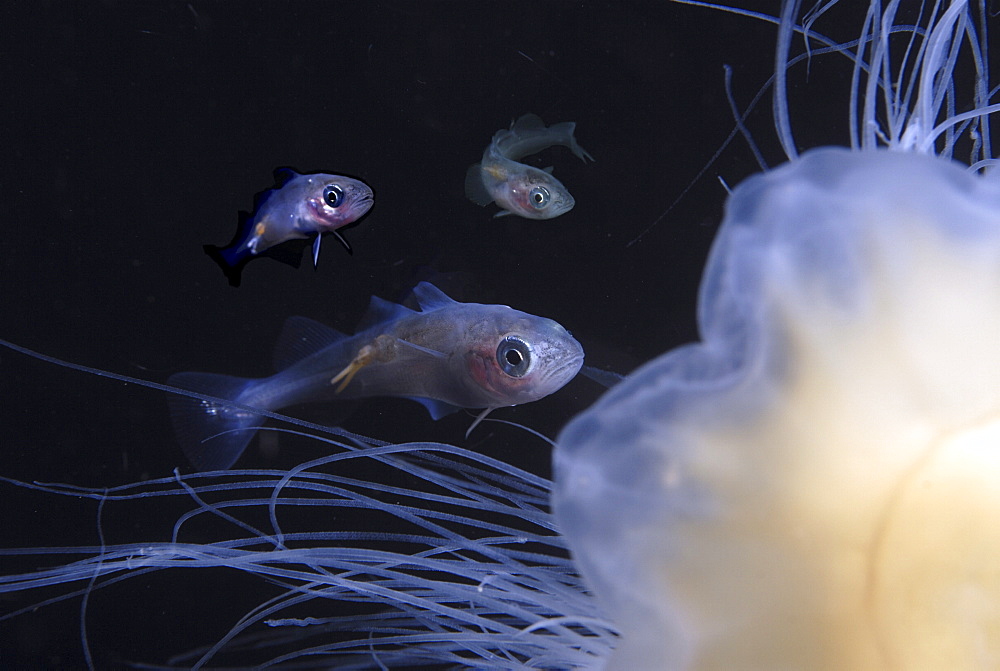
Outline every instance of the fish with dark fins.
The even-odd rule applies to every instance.
[[[351,177],[322,173],[300,174],[288,168],[279,168],[274,172],[276,183],[274,187],[256,195],[253,213],[240,212],[236,235],[226,247],[205,245],[204,250],[222,269],[232,286],[239,286],[243,267],[253,259],[265,254],[298,268],[301,257],[301,249],[280,253],[272,248],[288,241],[313,238],[312,249],[313,265],[317,266],[322,233],[333,233],[350,253],[350,247],[346,240],[337,230],[360,219],[373,206],[373,191],[367,184]]]

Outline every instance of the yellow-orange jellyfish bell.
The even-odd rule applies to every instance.
[[[782,167],[749,179],[733,191],[703,279],[698,313],[702,342],[670,352],[646,365],[566,428],[556,453],[555,513],[580,568],[623,634],[608,669],[1000,669],[1000,180],[934,153],[953,146],[949,122],[960,115],[941,112],[959,46],[979,48],[966,2],[945,6],[927,31],[911,34],[919,94],[903,123],[862,128],[855,150],[826,148],[796,154]],[[988,93],[965,129],[988,143]],[[889,32],[863,37],[873,46]],[[787,148],[795,145],[778,121]]]

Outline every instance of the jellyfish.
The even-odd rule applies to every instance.
[[[989,88],[985,6],[964,1],[922,3],[920,20],[899,17],[900,2],[872,3],[856,41],[829,41],[812,30],[827,5],[798,22],[799,1],[785,2],[779,26],[774,93],[776,128],[789,162],[743,181],[732,192],[700,286],[698,312],[701,340],[652,360],[570,422],[556,442],[554,513],[579,568],[622,635],[608,669],[988,669],[1000,666],[1000,235],[1000,181],[992,160],[989,115],[999,110],[996,88]],[[789,121],[788,69],[826,53],[852,60],[851,147],[798,150]],[[798,33],[804,39],[802,56],[790,55]]]

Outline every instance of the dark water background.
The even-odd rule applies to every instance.
[[[3,138],[0,337],[66,360],[157,381],[184,369],[255,376],[268,374],[271,348],[286,316],[305,315],[350,332],[372,294],[395,300],[419,279],[438,276],[456,300],[506,304],[560,321],[584,344],[589,364],[622,372],[696,337],[694,310],[699,277],[726,195],[716,176],[733,186],[758,168],[739,138],[639,243],[629,246],[687,187],[734,127],[724,88],[723,64],[732,65],[734,96],[744,107],[771,71],[774,26],[749,19],[663,2],[108,2],[99,3],[13,2],[0,9]],[[3,349],[0,353],[0,474],[13,478],[110,486],[189,470],[171,436],[164,394],[61,369]],[[344,231],[355,252],[350,256],[331,238],[325,239],[318,270],[257,259],[245,269],[242,288],[232,289],[200,246],[229,241],[240,209],[249,209],[277,166],[351,174],[373,186],[377,204],[360,224]],[[255,603],[250,582],[228,573],[218,579],[234,581],[207,601],[179,586],[131,584],[93,600],[87,625],[99,669],[129,660],[150,662],[216,639],[232,622],[219,615],[230,604],[237,615]],[[574,211],[550,222],[501,217],[464,199],[462,179],[496,130],[529,111],[549,122],[576,121],[578,141],[597,161],[586,166],[561,147],[546,151],[534,164],[550,166],[578,201]],[[471,447],[548,476],[549,447],[513,429],[486,424],[465,440],[470,417],[461,413],[433,423],[420,406],[404,400],[372,400],[342,420],[347,428],[386,440],[438,440]],[[79,600],[0,623],[0,666],[7,668],[80,668]],[[94,505],[3,488],[1,496],[7,546],[95,544]],[[601,389],[582,377],[543,402],[494,413],[554,437],[568,419],[597,399]],[[844,140],[842,129],[824,119],[845,119],[847,78],[831,81],[827,99],[803,100],[803,145]],[[281,442],[265,454],[253,443],[238,466],[287,467],[318,455],[316,444]],[[771,163],[777,162],[767,100],[749,120]],[[109,542],[142,540],[148,518],[122,519]],[[32,602],[30,596],[0,600],[3,613]],[[293,413],[322,422],[330,409],[310,408]],[[12,572],[15,560],[2,557],[0,573]]]

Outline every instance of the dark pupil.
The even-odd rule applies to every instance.
[[[515,349],[509,349],[505,354],[505,358],[508,364],[514,367],[518,366],[523,360],[523,357],[520,352]]]
[[[543,195],[540,193],[536,193],[535,192],[534,197],[535,202],[541,204],[543,201]]]
[[[338,186],[331,186],[326,188],[324,195],[327,205],[334,208],[339,206],[343,200],[343,192]]]

